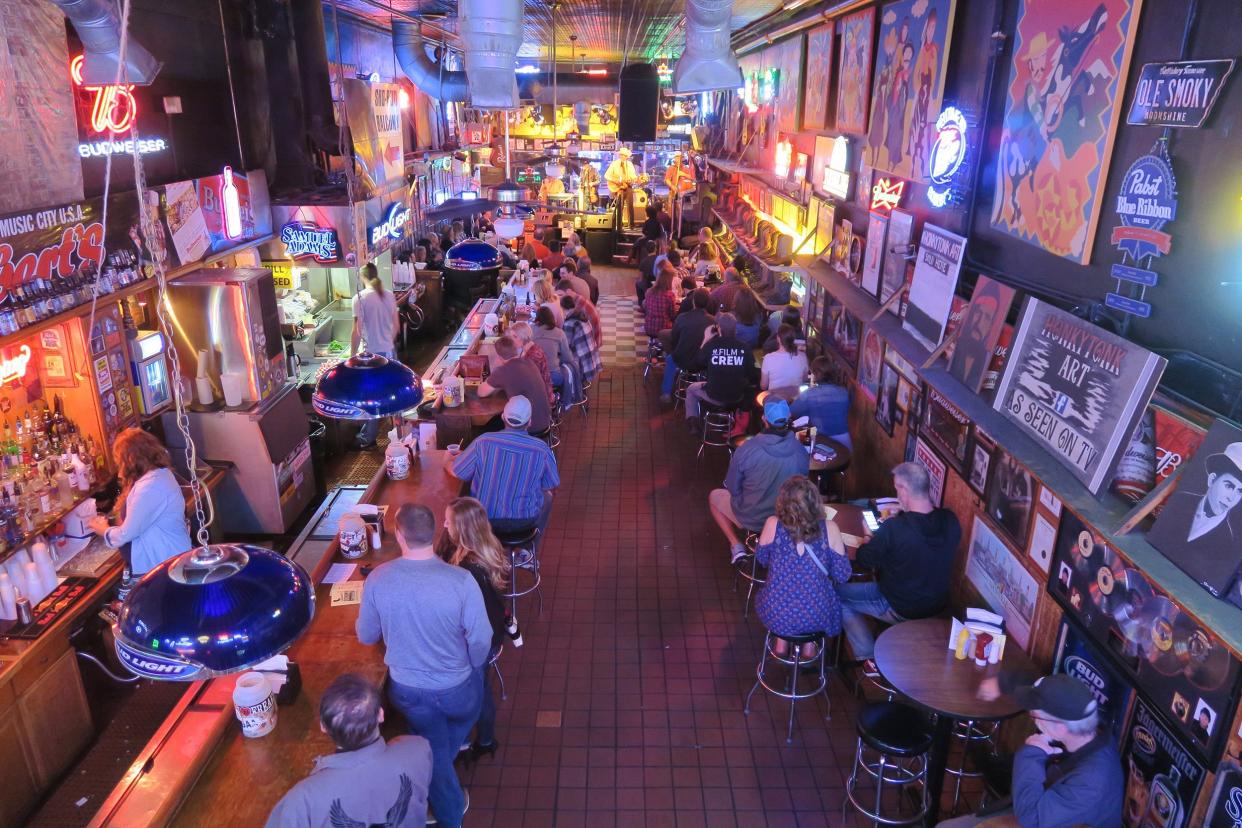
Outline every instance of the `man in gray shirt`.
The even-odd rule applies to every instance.
[[[453,766],[453,759],[477,720],[482,701],[482,670],[490,651],[492,630],[478,584],[466,569],[443,562],[433,551],[437,519],[426,506],[408,503],[397,509],[394,520],[401,557],[378,566],[366,581],[355,631],[363,644],[385,643],[389,680],[389,699],[407,720],[413,732],[428,738],[434,761],[428,800],[441,827],[459,828],[468,803]]]
[[[335,744],[337,752],[319,757],[311,774],[288,791],[269,815],[265,828],[324,828],[328,826],[383,825],[392,828],[412,828],[425,823],[428,789],[432,771],[432,754],[427,740],[420,736],[401,736],[386,742],[378,730],[384,719],[379,690],[369,681],[356,673],[337,676],[320,700],[320,727]]]

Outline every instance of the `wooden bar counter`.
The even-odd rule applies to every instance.
[[[329,683],[341,673],[358,672],[378,682],[385,676],[382,647],[361,645],[354,634],[359,605],[330,607],[330,586],[321,582],[330,565],[338,560],[335,541],[310,574],[318,585],[316,613],[310,628],[287,654],[300,666],[303,688],[294,703],[280,707],[275,731],[260,739],[244,739],[234,717],[231,697],[235,676],[205,681],[194,699],[173,714],[139,756],[90,824],[104,826],[261,826],[280,797],[311,771],[316,757],[333,752],[333,744],[319,729],[318,702]],[[381,467],[360,502],[387,506],[382,547],[351,563],[370,568],[400,555],[393,529],[395,509],[403,503],[417,502],[430,507],[440,521],[448,503],[462,491],[463,484],[448,472],[449,456],[446,451],[424,451],[412,465],[408,479],[390,482]]]

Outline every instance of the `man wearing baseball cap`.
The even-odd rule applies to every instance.
[[[532,404],[525,396],[517,395],[508,399],[502,414],[504,431],[482,434],[473,441],[452,465],[452,475],[471,484],[471,494],[483,504],[493,527],[499,531],[515,531],[536,525],[541,531],[546,527],[552,503],[552,491],[560,485],[556,457],[544,441],[529,434],[527,430],[532,414]]]
[[[979,696],[992,701],[1006,690],[1023,709],[1028,710],[1038,732],[1030,736],[1014,758],[1011,802],[985,807],[983,815],[970,815],[938,823],[939,828],[970,828],[1001,814],[1010,813],[1020,826],[1091,826],[1095,828],[1121,828],[1124,782],[1119,753],[1106,729],[1101,729],[1097,701],[1086,684],[1066,674],[1049,675],[1028,686],[1010,686],[1010,677],[1002,674],[1001,679],[989,678],[980,683]]]
[[[770,395],[765,402],[763,410],[764,430],[745,442],[731,458],[723,488],[713,490],[709,495],[709,507],[713,518],[730,544],[731,563],[735,564],[747,554],[738,529],[759,533],[767,519],[775,513],[775,506],[780,487],[789,478],[796,475],[807,475],[809,470],[809,453],[789,428],[790,412],[788,402]]]

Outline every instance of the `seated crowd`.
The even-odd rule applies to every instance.
[[[453,764],[492,755],[497,751],[496,706],[488,673],[506,638],[522,646],[506,597],[516,572],[538,565],[537,552],[561,478],[548,438],[558,404],[578,402],[601,369],[598,288],[576,236],[563,245],[534,237],[522,253],[536,307],[533,322],[516,322],[495,343],[496,360],[478,395],[507,394],[499,430],[480,434],[452,461],[451,472],[471,493],[453,500],[441,516],[414,502],[398,507],[394,521],[400,557],[380,565],[368,576],[355,631],[363,644],[383,644],[388,677],[382,689],[358,674],[340,675],[320,698],[320,724],[337,748],[281,799],[269,818],[268,826],[420,824],[422,819],[457,828],[470,803]],[[730,565],[764,575],[754,599],[756,615],[785,654],[788,639],[843,636],[860,674],[877,678],[874,623],[891,625],[945,614],[962,530],[955,513],[932,502],[929,472],[919,463],[903,462],[890,471],[899,510],[861,538],[851,557],[846,534],[828,515],[820,482],[812,479],[811,452],[799,433],[808,429],[851,448],[849,384],[829,357],[808,355],[798,307],[765,306],[735,267],[725,267],[708,231],[685,259],[661,229],[639,252],[638,292],[647,335],[664,351],[660,401],[671,405],[675,388],[682,388],[688,431],[705,435],[703,418],[710,410],[733,413],[737,438],[722,486],[708,492],[706,506],[728,545]],[[1006,812],[1020,825],[1120,825],[1123,777],[1116,747],[1101,727],[1096,701],[1086,686],[1064,675],[1049,676],[1027,687],[1005,675],[983,683],[979,695],[990,699],[1006,693],[1034,719],[1036,729],[1014,756],[1011,796],[991,806],[987,816],[964,816],[940,824],[965,828]],[[384,740],[384,695],[411,734]],[[530,531],[535,536],[526,557],[510,556],[502,540]],[[802,658],[819,656],[816,643],[798,643]],[[656,234],[659,216],[652,214],[649,229]]]

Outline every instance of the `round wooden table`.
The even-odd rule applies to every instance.
[[[1008,641],[1000,664],[978,668],[972,659],[958,660],[948,646],[952,622],[942,619],[923,619],[899,623],[885,630],[876,640],[874,660],[880,673],[891,686],[911,701],[938,716],[928,761],[929,810],[923,824],[930,826],[937,822],[944,778],[944,768],[954,724],[957,720],[997,721],[1013,717],[1023,711],[1010,697],[1003,695],[991,702],[978,698],[979,685],[984,678],[998,675],[1002,671],[1034,679],[1036,674],[1033,664],[1012,639]]]

